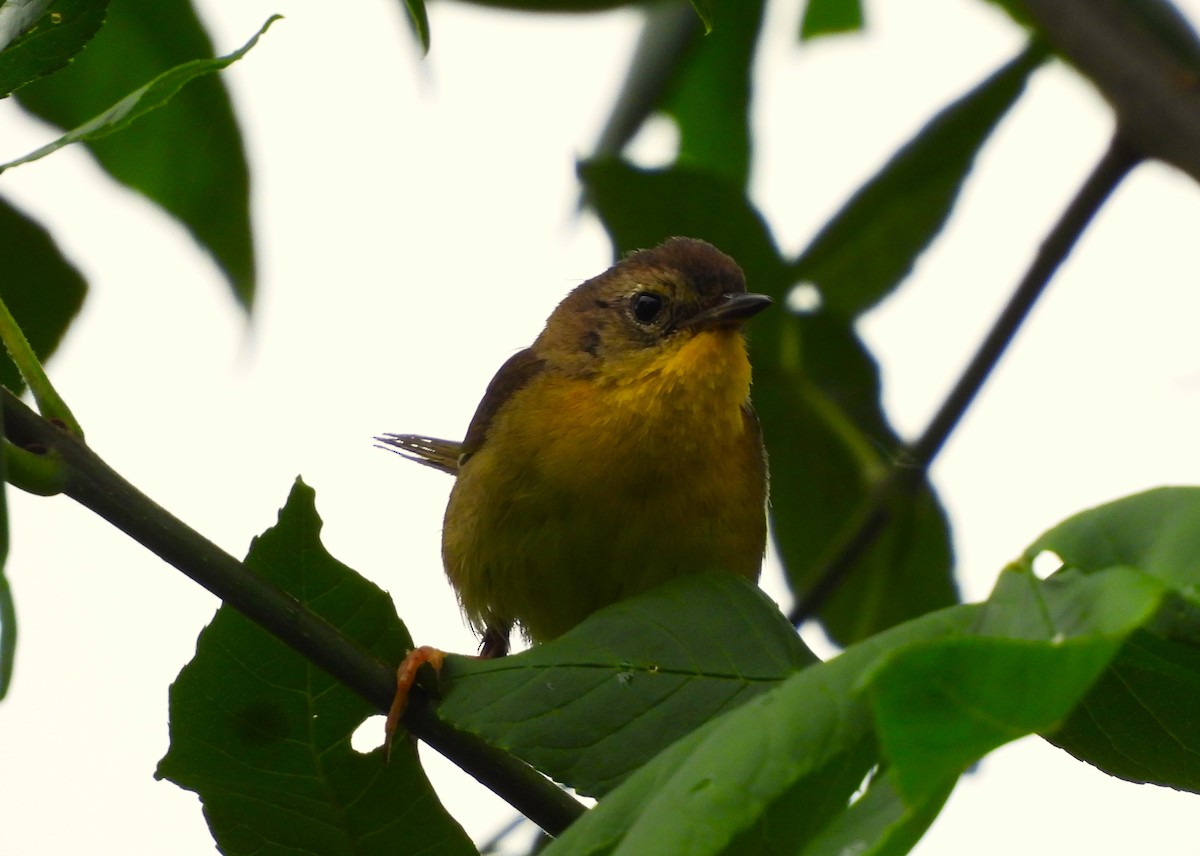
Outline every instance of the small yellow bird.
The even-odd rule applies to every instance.
[[[492,379],[461,444],[422,436],[388,434],[376,439],[399,453],[457,477],[445,512],[442,549],[445,569],[469,622],[482,636],[481,657],[504,656],[514,626],[535,643],[557,637],[600,608],[691,572],[722,571],[757,580],[766,544],[767,465],[758,422],[750,403],[751,370],[741,325],[772,302],[764,295],[747,293],[743,272],[731,258],[703,241],[675,237],[657,247],[633,253],[602,274],[579,285],[557,306],[533,345],[510,358]],[[401,668],[400,682],[411,681],[419,663],[439,658],[418,653],[416,661]]]

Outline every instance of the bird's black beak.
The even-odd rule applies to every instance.
[[[685,328],[704,329],[722,326],[733,326],[751,317],[774,303],[772,298],[762,294],[739,292],[722,295],[718,303],[699,312],[680,326]]]

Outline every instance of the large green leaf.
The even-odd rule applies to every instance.
[[[932,119],[918,134],[903,147],[833,216],[794,263],[793,277],[815,284],[821,292],[825,309],[850,318],[868,309],[900,283],[947,220],[978,151],[1022,91],[1030,73],[1045,59],[1046,49],[1034,45]]]
[[[722,854],[761,852],[802,852],[806,842],[814,841],[841,818],[867,772],[878,762],[869,708],[855,692],[857,684],[890,650],[927,639],[968,632],[978,613],[978,607],[960,606],[908,623],[850,648],[829,662],[804,669],[781,684],[678,741],[632,775],[545,851],[549,854],[657,853]]]
[[[605,608],[557,640],[500,660],[449,657],[442,679],[446,694],[438,715],[460,728],[475,732],[581,793],[600,797],[662,749],[724,711],[734,709],[816,660],[777,608],[754,585],[731,575],[697,575],[681,578],[647,594]]]
[[[411,741],[398,741],[387,764],[380,749],[363,755],[350,746],[351,732],[374,711],[369,704],[236,611],[222,606],[198,640],[197,653],[172,686],[170,696],[171,744],[156,773],[200,794],[208,823],[223,854],[395,854],[401,847],[405,853],[449,854],[477,852],[458,825],[442,808],[425,777]],[[275,526],[254,541],[246,561],[249,570],[269,578],[374,653],[398,663],[412,643],[385,593],[328,555],[319,539],[321,522],[315,511],[313,490],[297,482]]]
[[[1113,567],[1135,567],[1183,594],[1193,603],[1200,602],[1200,488],[1176,487],[1156,489],[1121,499],[1075,515],[1041,536],[1025,551],[1028,558],[1046,551],[1058,555],[1065,567],[1094,572]]]
[[[1120,567],[1090,577],[1075,573],[1040,582],[1027,567],[1004,572],[972,636],[938,640],[906,647],[887,658],[866,684],[873,706],[881,746],[890,763],[890,772],[904,798],[914,803],[936,794],[946,783],[992,749],[1021,736],[1054,728],[1066,718],[1114,657],[1126,637],[1155,614],[1164,590],[1150,576]]]
[[[44,363],[55,350],[70,323],[81,307],[87,287],[82,275],[63,255],[48,232],[40,225],[0,198],[0,256],[4,261],[4,276],[0,278],[0,296],[18,323],[40,361]],[[14,391],[22,389],[23,382],[11,360],[3,359],[0,363],[0,384]]]
[[[229,281],[238,300],[248,308],[252,305],[255,285],[255,265],[249,213],[249,178],[242,143],[227,92],[217,75],[206,74],[175,94],[187,79],[222,67],[217,63],[202,68],[189,63],[199,59],[214,63],[212,46],[187,0],[112,0],[105,26],[69,67],[20,89],[15,96],[27,110],[64,129],[77,129],[122,104],[139,114],[146,107],[159,106],[164,97],[174,95],[170,107],[145,116],[118,136],[88,139],[86,145],[112,177],[147,196],[177,218],[215,259]],[[160,80],[134,105],[122,100],[161,75]],[[133,114],[110,115],[109,131],[122,127]]]
[[[1043,583],[1024,565],[1007,570],[992,597],[984,604],[952,607],[911,621],[856,644],[828,662],[809,667],[674,744],[628,778],[545,852],[549,853],[652,853],[727,854],[757,852],[796,852],[808,854],[904,853],[930,823],[961,773],[994,747],[1037,729],[1052,728],[1069,714],[1127,637],[1155,615],[1165,588],[1149,575],[1119,567],[1089,576],[1074,572]],[[880,766],[857,799],[849,798],[868,771]]]
[[[1119,500],[1073,517],[1043,535],[1027,551],[1026,560],[1050,550],[1064,561],[1064,572],[1107,573],[1114,569],[1135,568],[1159,581],[1175,592],[1155,619],[1128,639],[1117,657],[1068,721],[1045,735],[1051,742],[1107,772],[1135,782],[1151,782],[1200,793],[1200,718],[1196,714],[1200,704],[1200,488],[1163,488]]]
[[[37,2],[0,4],[0,99],[14,90],[63,67],[91,40],[103,22],[108,0],[59,0],[53,3],[44,0]],[[21,6],[19,13],[7,16],[3,13]]]

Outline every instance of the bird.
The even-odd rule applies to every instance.
[[[772,303],[768,296],[747,292],[744,273],[733,259],[705,241],[675,236],[655,247],[631,253],[603,273],[578,285],[556,306],[533,344],[510,357],[491,380],[460,443],[414,434],[381,434],[377,444],[455,477],[444,517],[441,557],[465,618],[481,637],[480,657],[507,655],[514,629],[532,644],[557,638],[599,609],[689,573],[719,570],[757,581],[765,551],[768,466],[760,426],[750,401],[751,373],[743,324]],[[411,684],[421,663],[441,664],[441,651],[426,646],[411,653],[398,671],[398,683]]]

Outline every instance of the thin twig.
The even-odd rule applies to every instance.
[[[1120,182],[1143,157],[1118,134],[1041,245],[1023,279],[949,394],[919,438],[901,451],[885,476],[875,485],[835,542],[813,585],[788,615],[796,627],[818,613],[890,521],[889,501],[903,490],[910,490],[923,481],[932,462],[987,379],[1053,275],[1100,208]]]
[[[389,709],[395,690],[395,667],[379,659],[282,589],[247,569],[243,564],[157,505],[114,471],[77,437],[43,419],[7,389],[2,390],[4,426],[9,440],[23,447],[36,447],[61,459],[68,473],[64,493],[117,527],[382,711]],[[403,720],[407,729],[479,780],[552,835],[560,834],[585,808],[521,760],[437,719],[428,698],[415,691]]]

